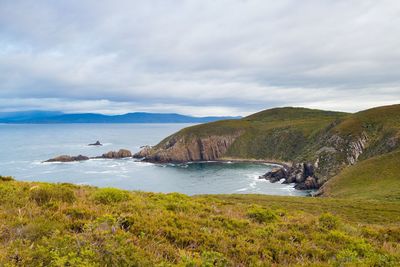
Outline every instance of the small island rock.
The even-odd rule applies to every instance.
[[[118,151],[110,151],[102,155],[100,158],[112,159],[116,159],[123,158],[132,157],[132,155],[131,151],[125,149],[121,149],[117,152]]]
[[[45,161],[46,162],[65,162],[82,161],[89,160],[89,157],[81,155],[75,156],[62,155]]]
[[[101,146],[103,145],[99,142],[101,141],[97,141],[94,143],[88,145],[91,146]]]

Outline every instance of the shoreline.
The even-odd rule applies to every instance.
[[[214,160],[207,160],[185,161],[159,161],[149,160],[145,158],[139,159],[141,158],[133,158],[139,161],[147,162],[157,164],[181,164],[202,163],[253,163],[255,164],[260,163],[265,164],[276,165],[282,167],[286,167],[284,168],[291,166],[292,164],[288,162],[281,162],[272,160],[252,159],[227,158],[223,158]]]

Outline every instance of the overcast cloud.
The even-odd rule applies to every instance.
[[[294,1],[240,0],[184,0],[108,1],[95,0],[37,1],[0,0],[0,111],[39,109],[72,112],[122,113],[136,111],[163,112],[176,112],[195,115],[243,115],[266,108],[281,106],[300,106],[347,111],[355,111],[375,106],[400,102],[400,1],[396,0],[344,0]]]

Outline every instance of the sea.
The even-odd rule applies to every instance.
[[[169,135],[193,124],[0,124],[0,176],[13,176],[16,180],[25,181],[35,181],[57,183],[71,183],[81,185],[89,185],[99,187],[110,187],[138,191],[165,192],[163,193],[177,192],[190,195],[205,194],[259,194],[297,196],[306,196],[308,192],[294,189],[294,184],[271,183],[258,177],[272,169],[275,165],[262,163],[208,162],[177,164],[154,164],[130,158],[122,159],[93,159],[81,162],[59,163],[44,163],[45,160],[61,155],[75,155],[98,156],[111,150],[127,149],[135,153],[144,145],[154,145]],[[98,139],[104,146],[88,146],[89,143],[95,143]]]

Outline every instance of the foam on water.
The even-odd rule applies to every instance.
[[[242,163],[231,161],[219,162],[215,161],[193,162],[182,164],[156,164],[129,158],[116,160],[104,159],[91,159],[86,161],[61,163],[43,161],[58,155],[78,155],[97,156],[109,151],[124,148],[130,149],[134,153],[142,146],[148,144],[156,144],[165,137],[189,125],[179,124],[148,125],[144,124],[139,125],[115,124],[111,125],[103,124],[79,125],[24,125],[24,127],[12,125],[0,125],[0,175],[7,175],[14,176],[17,180],[53,182],[62,182],[103,187],[114,187],[131,190],[162,192],[178,192],[191,195],[196,194],[256,193],[265,194],[294,195],[304,195],[302,191],[295,190],[292,185],[284,185],[257,178],[277,165],[261,163]],[[96,147],[86,146],[94,140],[101,140],[104,146]]]

